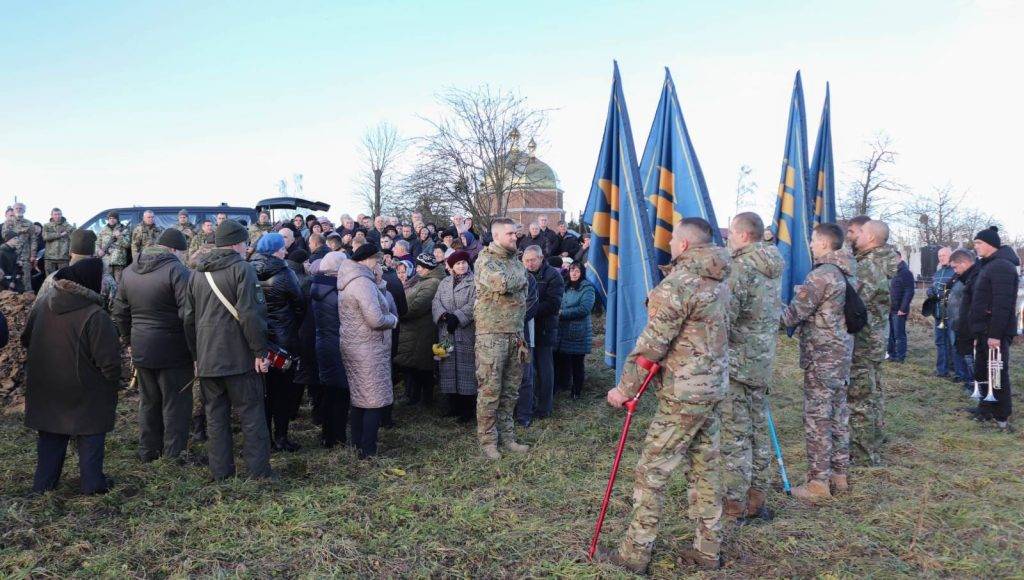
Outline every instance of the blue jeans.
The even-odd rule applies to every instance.
[[[973,369],[973,356],[964,356],[959,354],[956,350],[955,346],[951,346],[949,351],[952,362],[953,371],[958,380],[966,384],[970,383],[973,379],[974,372]],[[955,331],[948,330],[948,338],[950,345],[955,345],[956,341]]]
[[[934,327],[934,341],[936,348],[936,362],[935,373],[939,376],[948,376],[953,369],[954,364],[952,358],[954,354],[950,337],[952,332],[947,328],[939,328],[937,321]]]
[[[890,317],[888,347],[888,352],[890,359],[896,362],[902,362],[906,359],[907,345],[906,322],[907,316],[900,316],[895,312],[891,312]]]

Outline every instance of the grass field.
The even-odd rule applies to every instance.
[[[588,391],[583,401],[558,400],[556,416],[522,432],[521,438],[534,446],[529,455],[489,463],[479,459],[471,429],[442,418],[439,411],[397,409],[398,428],[383,433],[381,458],[361,463],[348,451],[324,451],[315,446],[317,433],[304,412],[297,426],[298,454],[275,454],[271,460],[283,479],[274,485],[239,479],[222,485],[209,482],[206,468],[163,461],[143,466],[135,459],[135,399],[122,400],[116,432],[107,441],[107,472],[118,481],[114,491],[102,497],[83,497],[77,494],[77,463],[70,457],[60,490],[42,497],[29,497],[36,439],[16,415],[0,419],[0,577],[91,575],[118,576],[218,575],[257,576],[323,575],[489,577],[622,575],[619,570],[587,564],[584,555],[620,429],[623,412],[610,410],[602,400],[611,375],[591,360]],[[913,327],[910,364],[885,366],[890,441],[884,466],[852,470],[853,493],[811,509],[775,491],[769,498],[779,515],[770,523],[728,529],[725,542],[726,569],[710,576],[887,577],[1021,577],[1024,558],[1024,432],[1001,434],[967,419],[959,386],[931,377],[930,328]],[[805,465],[795,340],[782,339],[773,404],[792,481],[802,481]],[[685,517],[684,478],[674,478],[651,573],[656,577],[677,577],[690,571],[677,566],[672,553],[692,540],[692,527]],[[603,537],[609,546],[621,536],[629,508],[632,471],[655,397],[648,395],[633,431]]]

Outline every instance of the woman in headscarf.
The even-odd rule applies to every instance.
[[[409,404],[432,403],[434,376],[434,364],[432,346],[436,340],[436,327],[431,316],[432,303],[440,281],[445,275],[443,268],[439,268],[430,254],[420,254],[416,259],[416,281],[405,288],[407,311],[400,318],[399,344],[394,362],[401,372]]]
[[[438,329],[438,342],[450,344],[452,349],[448,356],[441,359],[439,366],[439,384],[441,393],[449,396],[450,414],[458,417],[460,422],[472,421],[475,415],[477,384],[475,372],[475,326],[473,312],[476,295],[473,272],[470,267],[470,255],[464,251],[456,251],[445,260],[451,275],[442,280],[435,295],[432,306],[432,315]]]

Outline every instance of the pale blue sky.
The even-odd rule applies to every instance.
[[[1024,213],[1015,188],[1022,130],[1020,56],[1023,52],[1021,4],[1001,1],[812,3],[596,2],[240,2],[236,3],[4,2],[0,2],[0,198],[27,200],[30,216],[39,220],[52,205],[60,205],[74,222],[113,205],[225,202],[248,205],[273,192],[276,180],[303,172],[307,194],[333,204],[332,214],[363,209],[353,195],[358,140],[366,127],[387,119],[408,136],[425,131],[419,116],[435,112],[434,95],[444,87],[489,84],[518,90],[536,106],[554,109],[539,154],[558,171],[570,210],[579,210],[586,200],[604,122],[613,58],[619,59],[636,142],[643,147],[658,97],[665,65],[671,67],[686,118],[721,220],[734,213],[735,178],[740,164],[752,165],[760,191],[758,210],[771,212],[783,146],[789,94],[795,69],[804,71],[810,144],[814,142],[826,80],[832,83],[835,154],[841,181],[873,132],[884,128],[896,139],[901,158],[895,175],[919,191],[948,182],[971,191],[970,200],[1024,234]]]

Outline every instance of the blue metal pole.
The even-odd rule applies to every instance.
[[[774,421],[771,412],[769,401],[766,396],[765,401],[765,413],[770,436],[780,471],[784,491],[787,495],[791,495],[791,486],[788,479],[781,449],[778,438]]]

